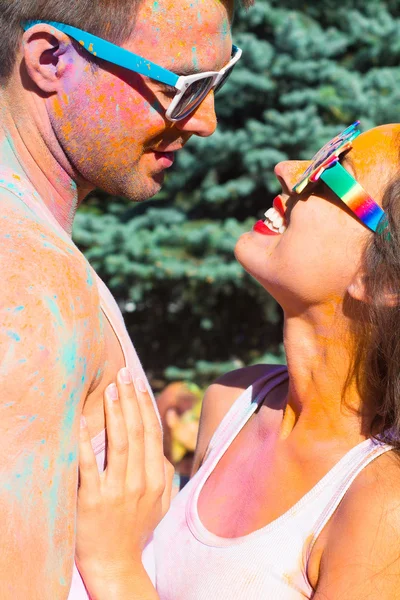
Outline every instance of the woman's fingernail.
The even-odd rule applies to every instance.
[[[123,368],[120,372],[121,379],[124,384],[129,384],[133,381],[132,380],[131,374],[128,368]]]
[[[80,425],[81,429],[85,429],[87,426],[87,421],[86,419],[82,414],[80,420]]]
[[[136,378],[135,381],[135,386],[136,390],[143,393],[147,392],[147,388],[145,383],[143,379],[139,378]]]
[[[115,383],[113,383],[109,385],[107,389],[108,394],[111,400],[116,401],[118,398],[118,391],[117,387]]]

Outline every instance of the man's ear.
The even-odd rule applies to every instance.
[[[41,91],[47,94],[56,93],[59,91],[63,76],[70,67],[72,55],[79,57],[69,37],[63,33],[46,24],[38,24],[28,30],[24,33],[22,41],[23,45],[23,54],[26,70],[31,79]]]

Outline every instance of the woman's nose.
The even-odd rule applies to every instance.
[[[311,164],[310,161],[282,161],[275,166],[274,172],[282,187],[283,194],[288,195],[292,194],[293,187],[297,184],[308,167]]]

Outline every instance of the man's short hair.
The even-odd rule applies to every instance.
[[[68,0],[64,1],[58,0],[0,0],[0,78],[3,82],[9,78],[13,70],[22,34],[21,22],[25,20],[46,20],[66,23],[108,40],[116,44],[121,45],[129,39],[134,29],[136,13],[143,0]],[[247,7],[253,4],[255,0],[242,0],[242,4]]]

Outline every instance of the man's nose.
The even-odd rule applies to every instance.
[[[203,137],[207,137],[211,135],[215,132],[217,125],[217,119],[215,111],[214,97],[214,93],[211,91],[193,113],[192,113],[186,118],[176,122],[175,125],[179,130]]]
[[[301,179],[304,173],[310,164],[310,161],[282,161],[276,165],[274,171],[282,187],[282,193],[289,195],[292,193],[293,188]]]

